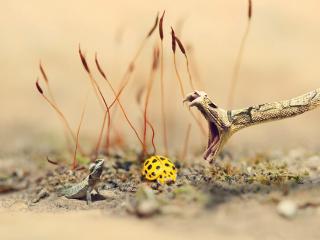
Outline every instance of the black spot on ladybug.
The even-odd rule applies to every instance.
[[[153,159],[152,163],[156,163],[157,161],[157,159]]]
[[[167,167],[171,166],[167,163],[165,163],[165,166]]]
[[[176,169],[175,166],[172,166],[172,169],[175,170]]]
[[[152,176],[155,176],[156,175],[155,172],[152,172]]]
[[[166,170],[164,170],[165,175],[166,174]]]
[[[152,167],[151,163],[148,167],[148,169],[149,171]]]
[[[145,174],[147,174],[147,170],[145,170]]]
[[[170,172],[171,175],[173,175],[173,172]]]
[[[157,166],[156,169],[159,170],[160,168],[160,166]]]
[[[145,164],[145,166],[148,165],[149,161],[146,161]]]
[[[152,177],[149,173],[149,178],[151,178]]]
[[[158,176],[161,178],[162,178],[162,175]]]
[[[160,157],[161,160],[165,160],[165,158],[164,157]]]

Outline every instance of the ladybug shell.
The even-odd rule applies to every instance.
[[[167,158],[162,156],[156,155],[155,155],[145,160],[142,171],[142,175],[147,179],[152,181],[157,180],[159,184],[163,184],[169,182],[174,182],[176,181],[177,171],[175,165]]]

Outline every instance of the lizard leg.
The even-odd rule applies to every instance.
[[[98,193],[96,194],[101,195],[99,191],[98,187],[94,187],[94,190]]]
[[[90,204],[92,204],[92,200],[91,193],[92,189],[90,186],[86,193],[86,198],[88,206]]]

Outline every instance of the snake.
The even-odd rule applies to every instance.
[[[256,105],[238,109],[228,110],[219,107],[212,101],[211,101],[206,92],[197,90],[190,93],[186,96],[183,102],[187,102],[190,107],[194,107],[198,109],[206,120],[207,121],[209,130],[208,143],[207,147],[203,155],[204,159],[212,163],[223,148],[232,135],[242,129],[259,124],[294,117],[316,108],[320,105],[320,88],[319,88],[302,95],[291,99]]]

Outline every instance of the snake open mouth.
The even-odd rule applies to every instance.
[[[211,122],[209,122],[209,130],[208,145],[206,150],[203,156],[206,161],[209,158],[207,157],[213,156],[215,155],[218,149],[220,141],[220,134],[218,128],[215,123]]]
[[[189,107],[193,107],[194,106],[198,108],[198,109],[207,120],[208,122],[209,128],[208,145],[206,151],[205,151],[203,156],[205,160],[209,160],[213,158],[219,149],[220,145],[220,139],[221,141],[220,133],[218,127],[214,121],[208,116],[208,113],[203,106],[202,99],[207,96],[205,92],[199,91],[194,91],[194,92],[188,95],[187,96],[183,102],[189,102]],[[217,107],[212,104],[214,106],[208,105],[211,107]]]

